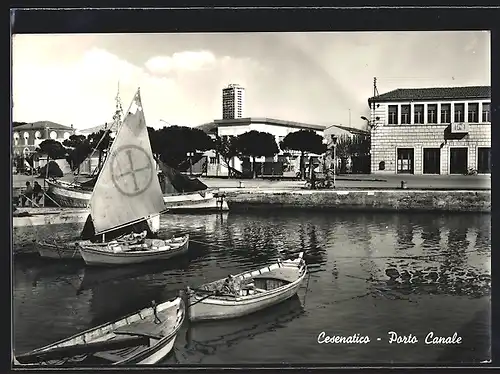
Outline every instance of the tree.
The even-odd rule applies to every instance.
[[[323,143],[323,137],[312,130],[299,130],[299,131],[288,133],[280,144],[280,148],[285,151],[286,150],[292,150],[301,152],[300,159],[300,173],[302,179],[305,175],[304,157],[306,152],[309,152],[317,154],[322,154],[326,151],[326,147]]]
[[[276,143],[275,138],[272,134],[265,132],[261,132],[254,130],[236,136],[235,145],[238,153],[243,156],[252,157],[252,173],[254,178],[256,176],[255,161],[255,157],[268,157],[275,156],[279,151],[278,145]]]
[[[221,157],[228,170],[228,177],[232,177],[232,167],[230,164],[231,160],[238,155],[238,151],[236,143],[236,138],[227,136],[217,136],[215,143],[215,150]]]
[[[84,135],[71,135],[68,139],[64,140],[63,144],[68,148],[68,154],[66,159],[70,165],[71,170],[75,171],[77,168],[79,173],[81,163],[91,154],[92,150],[90,143]]]
[[[50,158],[56,160],[65,158],[67,154],[66,148],[58,141],[51,139],[47,139],[40,143],[40,144],[36,151],[45,154]]]
[[[153,152],[157,157],[168,165],[176,169],[183,163],[186,162],[188,153],[196,153],[205,151],[214,148],[214,144],[212,140],[206,133],[199,129],[181,126],[164,127],[158,131],[148,127],[148,130]]]
[[[345,165],[348,158],[354,156],[365,156],[369,155],[370,151],[370,135],[364,135],[356,134],[351,136],[347,135],[341,135],[338,139],[336,147],[336,154],[341,160],[341,170],[345,169]]]

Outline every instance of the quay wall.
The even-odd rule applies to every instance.
[[[430,211],[453,212],[482,212],[487,213],[491,212],[491,190],[412,190],[408,189],[392,190],[282,190],[264,190],[260,189],[246,190],[233,189],[224,191],[230,211],[242,211],[258,209],[264,209],[268,210],[281,208],[294,209],[327,210],[402,211]]]

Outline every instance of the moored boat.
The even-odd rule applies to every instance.
[[[154,160],[148,133],[139,90],[138,90],[111,146],[98,177],[89,202],[90,214],[86,227],[86,238],[82,234],[82,239],[88,238],[93,242],[92,246],[85,241],[78,243],[81,256],[88,265],[125,265],[165,259],[185,252],[188,247],[189,235],[173,240],[164,240],[148,237],[148,231],[138,227],[165,210],[160,183],[155,171]],[[125,231],[125,235],[119,233]]]
[[[14,361],[15,365],[41,366],[39,365],[52,366],[95,365],[96,363],[113,365],[132,364],[155,364],[165,357],[173,348],[177,335],[185,316],[185,307],[181,298],[177,297],[176,299],[146,308],[117,320],[95,327],[73,336],[27,353],[15,356]]]
[[[93,253],[92,248],[106,249],[112,251],[119,247],[119,240],[108,246],[109,243],[93,243],[89,240],[75,240],[62,242],[58,241],[43,240],[36,243],[36,248],[40,256],[44,258],[59,259],[75,259],[79,260],[83,259],[80,248],[89,249],[89,254]],[[160,259],[166,259],[185,252],[188,250],[189,235],[177,237],[173,237],[169,239],[145,239],[146,245],[154,246],[161,248],[165,251],[164,255]],[[109,263],[110,265],[115,264],[126,264],[128,260],[142,250],[143,246],[135,251],[131,250],[124,252],[125,256],[118,263],[114,262]],[[86,257],[91,257],[91,254]]]
[[[212,320],[235,318],[255,312],[288,299],[296,294],[307,272],[307,267],[303,257],[303,252],[300,252],[297,257],[293,259],[281,260],[257,270],[245,272],[232,276],[232,281],[240,284],[237,290],[229,291],[225,289],[227,278],[212,282],[195,289],[188,289],[187,293],[188,305],[188,316],[191,321]]]
[[[127,265],[147,262],[155,260],[165,260],[187,252],[189,243],[189,234],[183,236],[165,240],[159,239],[144,239],[139,243],[135,245],[126,245],[122,246],[119,242],[97,243],[91,243],[83,242],[77,243],[81,256],[87,265]]]

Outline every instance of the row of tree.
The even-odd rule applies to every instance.
[[[158,130],[148,127],[148,131],[153,153],[158,158],[173,168],[177,168],[190,157],[198,156],[208,150],[215,150],[227,168],[231,170],[231,161],[235,156],[252,159],[252,170],[255,174],[255,158],[260,157],[272,157],[279,153],[280,149],[284,151],[300,151],[300,170],[304,176],[304,158],[307,153],[321,154],[325,152],[326,146],[323,142],[323,137],[310,130],[301,130],[290,133],[278,144],[272,134],[253,130],[234,137],[217,137],[213,139],[202,130],[195,128],[176,126],[170,126]],[[99,157],[99,165],[113,139],[107,131],[101,130],[86,137],[82,135],[72,135],[62,143],[51,139],[44,140],[40,145],[38,151],[47,155],[52,159],[66,159],[73,171],[78,169],[80,164],[95,151]],[[337,147],[339,155],[366,152],[366,141],[354,141],[348,137],[339,138]]]

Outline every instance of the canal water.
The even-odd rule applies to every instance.
[[[303,283],[296,297],[259,313],[234,320],[192,324],[181,329],[174,350],[163,364],[217,365],[298,363],[305,364],[436,364],[481,362],[490,359],[490,292],[491,216],[467,214],[405,214],[272,212],[266,214],[162,215],[162,235],[190,233],[191,239],[189,254],[167,262],[113,269],[90,268],[78,263],[43,261],[35,256],[16,257],[13,270],[14,284],[13,314],[14,318],[14,347],[17,352],[24,352],[66,337],[150,305],[151,301],[169,298],[188,285],[193,287],[248,269],[255,268],[304,249],[310,275]],[[371,342],[364,344],[324,344],[325,336],[368,337]],[[433,345],[424,342],[430,332],[436,336],[461,338],[461,344]],[[402,336],[415,343],[389,343],[390,331]],[[73,237],[76,233],[58,226],[56,236]]]

